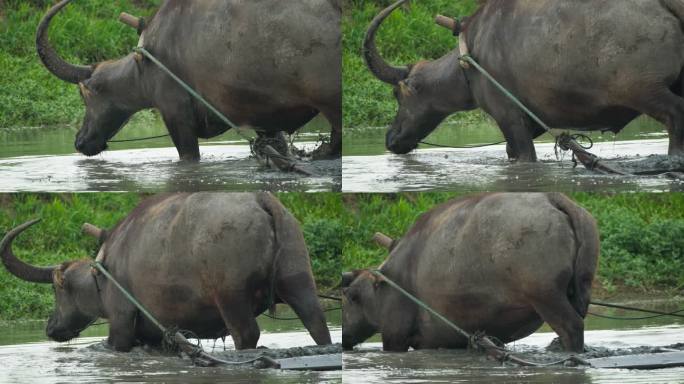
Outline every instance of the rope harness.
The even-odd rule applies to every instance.
[[[562,360],[549,363],[539,363],[523,360],[507,352],[504,343],[497,339],[480,332],[470,334],[430,307],[425,303],[405,290],[398,284],[390,279],[379,270],[371,270],[370,272],[380,278],[389,285],[403,295],[460,334],[468,340],[469,344],[469,348],[485,352],[490,356],[501,362],[511,361],[522,366],[528,366],[543,367],[561,364],[569,361],[582,365],[590,365],[588,362],[574,355]],[[592,305],[655,314],[651,316],[639,317],[615,317],[587,312],[593,316],[616,320],[643,320],[669,316],[684,318],[684,309],[668,312],[638,308],[629,306],[592,301],[589,302]],[[379,232],[374,235],[373,240],[381,246],[391,250],[396,241],[388,236]]]
[[[471,334],[459,327],[444,316],[430,307],[424,302],[411,294],[395,282],[390,279],[379,270],[373,270],[370,272],[379,277],[390,286],[406,297],[414,303],[438,319],[446,324],[455,331],[468,340],[469,348],[473,350],[485,352],[489,356],[503,363],[508,362],[512,362],[521,366],[544,367],[562,364],[566,362],[571,362],[581,365],[590,365],[588,362],[575,355],[569,357],[561,360],[548,363],[541,363],[524,360],[506,351],[503,343],[497,339],[487,335],[483,332],[478,332]],[[651,310],[621,305],[591,301],[590,304],[604,307],[635,311],[655,314],[656,315],[641,317],[616,317],[591,313],[588,314],[597,317],[618,320],[643,320],[669,316],[684,318],[683,309],[670,312]]]
[[[264,362],[270,367],[279,367],[279,363],[268,356],[262,354],[252,359],[241,361],[229,361],[217,358],[206,353],[202,348],[200,343],[194,344],[190,342],[186,336],[193,337],[197,336],[189,332],[182,331],[176,327],[166,327],[162,324],[114,278],[100,262],[95,261],[90,265],[104,275],[139,311],[161,331],[163,335],[163,345],[165,350],[185,353],[192,360],[194,364],[202,366],[211,366],[219,364],[228,365],[242,365],[252,363],[260,360]]]
[[[503,363],[510,362],[523,366],[540,367],[550,366],[562,364],[566,362],[571,362],[581,365],[590,365],[586,361],[574,355],[567,358],[549,363],[541,363],[528,361],[520,358],[506,351],[500,342],[495,342],[494,339],[481,332],[471,334],[459,327],[444,316],[433,309],[424,302],[411,294],[386,276],[379,270],[374,270],[370,272],[379,277],[391,287],[399,292],[414,303],[447,325],[469,341],[469,348],[480,351],[484,351],[489,356]]]
[[[231,121],[226,115],[221,112],[208,101],[199,93],[174,73],[152,54],[142,46],[138,46],[134,48],[134,52],[143,56],[149,60],[179,85],[195,99],[207,108],[225,124],[231,128],[243,139],[249,143],[251,152],[256,158],[265,162],[267,166],[272,164],[284,171],[289,172],[296,172],[310,177],[313,174],[303,169],[291,158],[282,153],[289,153],[286,145],[284,149],[280,141],[259,137],[255,139],[244,133],[242,128]],[[169,137],[169,134],[160,135],[140,138],[121,140],[111,140],[108,142],[115,143],[135,142]]]
[[[601,162],[597,156],[590,153],[585,146],[580,145],[577,141],[578,137],[589,138],[585,135],[572,135],[565,132],[559,135],[554,134],[551,127],[546,124],[541,118],[532,111],[511,92],[500,83],[470,55],[463,34],[459,41],[461,54],[459,58],[460,66],[464,72],[473,67],[479,72],[501,92],[536,123],[555,139],[556,144],[555,149],[557,158],[559,148],[564,151],[573,151],[573,161],[577,166],[577,161],[581,162],[587,169],[594,171],[600,171],[608,174],[627,175],[627,173],[621,171],[613,168]],[[489,144],[485,145],[468,147],[454,147],[457,148],[478,148],[497,144]],[[437,146],[429,143],[423,143],[428,145]],[[466,80],[469,81],[466,74]]]

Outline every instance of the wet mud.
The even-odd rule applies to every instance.
[[[207,145],[201,147],[202,161],[196,164],[180,162],[175,148],[132,149],[106,152],[94,158],[87,158],[79,154],[54,156],[29,156],[14,158],[0,159],[0,192],[28,192],[141,191],[145,192],[217,190],[228,191],[254,191],[258,190],[311,192],[316,191],[335,191],[341,189],[341,160],[302,161],[300,166],[314,175],[308,176],[271,169],[253,158],[247,145]],[[313,147],[316,143],[310,143],[301,147]]]
[[[343,159],[343,183],[345,192],[389,192],[434,190],[470,192],[491,191],[549,191],[572,192],[584,191],[619,192],[665,192],[684,191],[684,179],[680,176],[684,168],[684,159],[671,159],[667,157],[668,139],[595,143],[591,151],[609,165],[633,174],[628,176],[600,174],[574,165],[570,153],[560,154],[557,158],[553,142],[536,144],[539,161],[535,163],[524,163],[512,162],[507,159],[505,145],[476,149],[420,149],[408,155],[387,154],[368,156],[350,156]]]
[[[304,160],[300,162],[301,168],[314,175],[309,176],[279,171],[262,164],[252,156],[249,146],[244,139],[231,130],[215,138],[200,141],[201,162],[197,163],[184,163],[179,161],[178,153],[169,137],[165,137],[149,140],[111,143],[108,150],[99,155],[89,158],[74,152],[74,137],[78,128],[71,126],[51,127],[21,128],[0,128],[0,192],[60,192],[115,191],[158,192],[211,190],[232,191],[253,191],[260,190],[305,192],[336,191],[341,190],[341,160]],[[114,139],[134,140],[168,133],[162,122],[156,119],[133,119]],[[320,135],[330,132],[327,123],[320,119],[316,119],[292,138],[295,146],[307,153],[317,148]]]
[[[112,382],[177,383],[233,382],[266,383],[274,382],[291,383],[341,383],[342,371],[288,371],[276,369],[257,369],[250,365],[203,367],[194,366],[188,358],[180,358],[149,347],[136,347],[129,353],[120,353],[111,350],[102,337],[86,337],[67,343],[42,342],[0,346],[0,383],[107,383]],[[262,333],[257,350],[236,352],[229,337],[225,341],[201,340],[206,352],[230,360],[236,360],[259,354],[267,354],[275,357],[296,356],[321,352],[341,351],[340,346],[316,347],[306,331],[299,330],[275,333]],[[341,330],[333,327],[331,334],[334,342],[341,342]]]

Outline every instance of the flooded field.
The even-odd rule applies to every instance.
[[[93,383],[126,382],[159,383],[196,383],[219,382],[244,383],[341,383],[342,371],[317,372],[229,367],[195,368],[190,361],[172,356],[167,356],[145,348],[136,348],[130,353],[113,352],[105,346],[103,338],[107,333],[107,325],[92,327],[79,338],[68,343],[58,343],[45,341],[43,322],[19,323],[0,325],[0,383]],[[299,321],[276,321],[261,316],[259,322],[262,332],[258,345],[272,349],[305,346],[315,344]],[[202,340],[202,344],[207,353],[235,349],[229,336],[226,341]],[[341,342],[340,311],[328,312],[328,316],[333,342]],[[287,311],[281,316],[292,316],[291,312]]]
[[[345,192],[397,192],[401,191],[452,190],[467,192],[484,191],[560,191],[564,192],[587,191],[644,191],[655,192],[684,190],[684,183],[671,177],[673,175],[627,176],[598,175],[581,167],[573,168],[570,153],[557,160],[553,143],[548,135],[542,136],[535,143],[540,162],[533,164],[510,163],[507,158],[505,144],[474,149],[433,148],[424,146],[408,155],[396,155],[388,153],[384,146],[385,128],[346,129],[344,138],[343,183]],[[591,151],[612,166],[620,167],[629,172],[652,170],[655,163],[667,161],[668,142],[667,135],[662,126],[647,118],[640,118],[618,135],[594,133],[590,135],[595,144]],[[445,124],[425,140],[430,143],[453,146],[470,146],[503,141],[499,128],[490,122],[459,125]],[[684,171],[684,159],[680,159],[671,170]]]
[[[654,370],[631,370],[557,367],[535,368],[522,368],[510,365],[502,366],[496,362],[487,360],[484,356],[466,351],[412,351],[404,354],[381,352],[381,343],[377,339],[360,346],[353,352],[344,354],[344,383],[459,383],[509,383],[514,382],[537,383],[680,383],[684,381],[684,368],[674,368]],[[601,319],[590,315],[586,321],[585,342],[590,349],[614,350],[638,347],[656,347],[684,343],[684,319],[662,318],[634,321]],[[530,360],[548,355],[545,348],[557,336],[545,326],[542,330],[522,340],[508,345],[509,349]],[[654,303],[638,302],[632,304],[640,307],[672,311],[684,307],[684,299]],[[592,307],[591,312],[623,317],[636,315],[622,311],[606,311]]]
[[[230,132],[210,140],[202,140],[200,147],[202,159],[199,164],[179,163],[177,151],[168,137],[136,142],[111,143],[108,151],[91,158],[75,153],[73,141],[76,131],[76,127],[61,127],[0,129],[0,192],[24,192],[143,191],[147,192],[212,190],[233,191],[265,190],[280,191],[332,191],[341,189],[341,160],[330,160],[303,162],[302,167],[315,175],[305,176],[272,170],[261,165],[251,156],[249,146],[235,133]],[[124,140],[167,134],[162,122],[149,119],[132,122],[114,138]],[[327,123],[317,120],[305,128],[297,138],[297,147],[307,150],[314,150],[319,133],[328,133]]]

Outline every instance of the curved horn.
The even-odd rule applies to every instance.
[[[71,64],[63,60],[49,43],[48,35],[48,31],[52,18],[64,7],[72,0],[62,0],[51,8],[39,24],[36,36],[36,43],[38,55],[45,66],[52,74],[64,81],[76,84],[91,77],[93,70],[92,66],[81,66]]]
[[[8,232],[4,237],[0,243],[0,253],[2,262],[10,273],[23,280],[36,283],[52,283],[53,279],[53,271],[55,267],[36,267],[25,263],[18,259],[13,253],[11,248],[13,240],[21,233],[28,228],[40,221],[40,219],[30,221],[19,226]]]
[[[371,23],[364,39],[363,52],[366,63],[371,72],[379,79],[384,82],[395,85],[408,76],[409,72],[408,68],[404,67],[394,67],[388,64],[380,55],[377,49],[375,42],[376,33],[383,21],[397,8],[408,0],[399,0],[378,14]]]

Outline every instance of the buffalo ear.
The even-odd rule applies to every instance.
[[[55,268],[53,272],[53,279],[54,283],[57,287],[62,288],[64,287],[64,271],[63,266],[58,266],[60,267]]]
[[[348,288],[355,279],[357,275],[356,274],[355,272],[343,272],[342,275],[341,287],[344,288]]]

